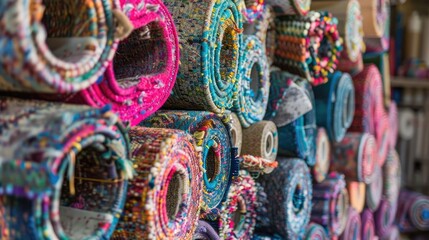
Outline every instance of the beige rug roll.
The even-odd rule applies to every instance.
[[[261,157],[265,159],[273,161],[276,159],[278,146],[278,136],[277,129],[274,123],[270,121],[262,121],[252,125],[248,129],[243,129],[243,141],[242,146],[241,155],[251,155],[257,157]]]

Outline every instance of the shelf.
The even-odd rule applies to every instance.
[[[412,88],[420,88],[429,89],[429,79],[419,79],[415,78],[397,77],[392,77],[391,80],[391,86],[393,87]]]

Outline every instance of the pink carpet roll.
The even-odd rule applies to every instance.
[[[383,110],[380,117],[379,118],[376,123],[375,136],[377,144],[378,150],[378,162],[379,166],[383,166],[386,160],[389,150],[390,144],[389,137],[390,133],[389,124],[389,119],[387,113]]]
[[[364,210],[361,214],[361,224],[362,222],[361,229],[361,239],[364,240],[373,240],[375,236],[375,225],[372,211],[368,209],[364,209]]]
[[[361,218],[359,214],[354,208],[350,207],[348,213],[348,218],[344,232],[341,235],[339,239],[342,240],[361,240]]]
[[[378,236],[382,236],[386,235],[389,231],[394,221],[396,212],[396,207],[392,206],[389,201],[383,199],[380,204],[379,208],[377,210],[374,214],[374,215],[376,230]]]
[[[399,127],[398,126],[398,111],[396,103],[393,100],[390,104],[389,109],[389,114],[388,112],[389,118],[389,141],[391,148],[395,148],[398,136]]]

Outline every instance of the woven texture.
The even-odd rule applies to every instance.
[[[417,230],[420,231],[425,231],[429,230],[429,219],[428,215],[429,209],[429,197],[423,195],[419,193],[405,190],[401,190],[399,198],[398,211],[397,210],[396,221],[402,233],[403,232],[413,232]]]
[[[307,226],[305,235],[303,239],[308,240],[327,240],[329,239],[324,228],[320,225],[315,223],[311,223]]]
[[[217,233],[209,223],[205,221],[199,220],[198,223],[197,227],[194,234],[192,238],[194,240],[220,240],[219,236]]]
[[[400,190],[401,184],[401,164],[398,153],[393,149],[391,149],[383,166],[383,195],[390,203],[393,208],[397,209],[398,198]]]
[[[362,213],[361,214],[361,220],[362,224],[361,229],[361,236],[362,240],[373,240],[376,235],[375,230],[374,220],[372,211],[368,209],[364,209]]]
[[[130,159],[128,137],[118,118],[108,108],[94,109],[78,106],[32,101],[26,101],[1,98],[0,106],[0,195],[3,199],[4,214],[0,220],[9,224],[2,232],[7,232],[10,239],[108,239],[115,227],[124,205],[127,182],[133,175]]]
[[[256,157],[260,157],[269,161],[272,162],[276,159],[278,148],[278,134],[277,129],[274,123],[270,121],[262,121],[257,123],[246,129],[243,129],[243,134],[242,155],[250,155]]]
[[[339,239],[342,240],[361,240],[361,218],[358,212],[352,207],[351,206],[348,210],[348,218],[346,226],[344,231],[340,237]]]
[[[269,5],[273,6],[273,8],[277,14],[282,15],[305,15],[309,12],[311,3],[311,0],[268,0],[265,2]]]
[[[394,221],[396,212],[396,207],[393,207],[387,200],[383,199],[382,199],[378,208],[374,213],[375,225],[376,232],[378,236],[383,236],[388,233],[388,232]]]
[[[252,176],[256,177],[260,174],[266,173],[270,173],[278,166],[278,162],[262,158],[249,155],[243,155],[245,156],[241,156],[242,160],[240,164],[241,169],[245,169],[251,173],[252,173]]]
[[[379,239],[382,240],[397,240],[401,239],[401,236],[398,227],[394,225],[392,225],[386,233],[386,234],[380,237]]]
[[[316,151],[315,164],[312,168],[312,174],[313,180],[314,180],[318,183],[322,182],[326,177],[327,177],[330,165],[331,155],[331,146],[326,132],[324,128],[319,128],[317,133],[316,142]]]
[[[378,207],[380,203],[382,197],[383,187],[383,177],[381,168],[377,165],[375,165],[373,177],[373,179],[371,183],[367,185],[366,190],[366,207],[370,209],[371,211],[375,211]]]

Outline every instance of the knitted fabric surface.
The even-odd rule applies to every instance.
[[[315,223],[311,223],[307,226],[305,235],[303,239],[308,240],[327,240],[329,239],[325,230],[321,225]]]
[[[317,110],[317,125],[325,128],[331,141],[336,142],[340,142],[344,137],[348,129],[352,123],[355,110],[355,91],[352,80],[350,75],[346,73],[337,72],[332,75],[327,83],[313,88],[315,97],[315,106]]]
[[[346,226],[344,231],[340,237],[339,239],[342,240],[361,240],[361,227],[362,223],[361,221],[361,217],[357,211],[352,207],[349,207],[348,212],[348,218]]]
[[[219,236],[218,234],[208,222],[201,220],[199,220],[194,234],[192,238],[194,240],[220,240]]]
[[[264,47],[259,39],[253,35],[244,35],[244,42],[242,46],[243,56],[244,60],[239,73],[239,77],[241,78],[241,88],[234,104],[235,111],[237,114],[243,127],[246,128],[253,124],[263,120],[267,106],[270,87],[269,76],[269,69]]]
[[[362,224],[361,229],[361,236],[362,240],[373,240],[376,235],[375,230],[374,220],[372,211],[366,208],[363,211],[361,214],[361,220]]]
[[[318,128],[318,131],[316,139],[316,160],[311,172],[312,174],[313,180],[319,183],[321,182],[327,177],[330,165],[331,155],[331,146],[326,132],[324,128]]]
[[[179,45],[176,30],[170,14],[161,0],[120,0],[122,10],[132,22],[134,30],[129,37],[121,41],[117,50],[117,54],[98,83],[93,85],[71,99],[74,102],[84,103],[96,107],[100,107],[110,103],[114,111],[118,113],[123,121],[128,121],[134,126],[160,108],[168,98],[175,82],[179,64]]]
[[[266,0],[266,4],[273,6],[273,8],[278,15],[305,15],[309,12],[311,3],[313,1],[309,0]]]
[[[238,96],[240,84],[238,73],[242,64],[242,15],[237,5],[239,1],[225,0],[215,1],[205,0],[192,1],[170,0],[163,1],[172,14],[178,33],[181,51],[179,72],[171,95],[167,101],[166,108],[205,110],[219,113],[232,108],[234,99]]]
[[[322,84],[327,82],[329,77],[337,69],[338,59],[342,50],[342,40],[337,30],[338,20],[326,12],[316,12],[312,11],[306,16],[286,16],[278,18],[278,22],[276,23],[278,46],[276,50],[274,64],[289,72],[296,74],[308,80],[314,85]]]
[[[140,124],[141,126],[163,128],[169,128],[180,129],[192,135],[195,140],[196,146],[202,160],[203,181],[203,198],[202,213],[212,213],[216,216],[221,206],[221,202],[226,194],[228,190],[231,180],[233,174],[238,174],[238,172],[233,173],[234,165],[239,163],[234,163],[235,157],[232,152],[230,135],[228,130],[222,119],[213,113],[196,111],[159,111]]]
[[[344,175],[333,172],[321,183],[313,185],[313,206],[311,214],[311,221],[322,225],[327,231],[330,237],[330,238],[337,237],[343,232],[346,226],[348,215],[349,202],[347,190],[345,187]]]
[[[366,52],[381,52],[389,50],[390,36],[390,0],[381,0],[379,1],[365,0],[361,2],[363,16],[364,36],[365,34],[364,40],[366,44]]]
[[[347,133],[343,140],[339,143],[333,144],[332,157],[330,167],[330,171],[337,171],[343,173],[348,181],[354,181],[363,182],[367,184],[371,183],[373,179],[374,169],[377,164],[377,156],[375,139],[370,134],[364,133]]]
[[[242,151],[241,155],[250,155],[255,157],[259,157],[264,159],[271,163],[275,162],[277,156],[278,146],[278,134],[277,129],[274,123],[270,121],[261,121],[243,130],[243,138]]]
[[[398,198],[400,190],[401,184],[401,164],[398,153],[393,149],[391,149],[384,164],[382,169],[383,171],[383,195],[391,204],[392,208],[397,208]]]
[[[199,210],[202,194],[202,186],[200,166],[200,161],[194,148],[194,143],[192,137],[179,130],[156,128],[133,127],[130,131],[131,149],[135,170],[137,175],[129,184],[124,212],[113,235],[112,239],[122,240],[129,239],[190,239],[194,232],[199,215]]]
[[[402,233],[403,232],[413,232],[417,230],[420,231],[425,231],[429,230],[429,219],[428,215],[429,209],[429,197],[416,192],[412,192],[407,190],[401,190],[399,198],[398,209],[396,217],[396,221]]]
[[[219,225],[219,233],[221,239],[231,240],[234,239],[240,239],[244,240],[249,239],[252,237],[256,221],[257,194],[254,179],[247,173],[241,170],[240,176],[235,179],[231,185],[225,201],[222,205],[221,213],[218,221]]]
[[[389,106],[388,117],[389,115],[389,140],[390,146],[391,148],[395,148],[397,143],[399,127],[398,118],[398,109],[396,103],[393,101],[392,101]]]
[[[371,211],[375,211],[378,207],[380,203],[382,197],[383,189],[383,178],[382,169],[377,165],[375,165],[372,182],[369,184],[367,184],[366,191],[366,204],[365,202],[366,207],[370,209]]]
[[[397,209],[397,208],[391,205],[390,202],[385,199],[382,199],[378,208],[374,213],[375,225],[376,232],[378,236],[382,236],[386,234],[387,233],[394,222],[395,216]]]
[[[366,184],[362,182],[350,181],[345,185],[347,185],[347,189],[349,194],[350,203],[350,207],[354,208],[359,215],[363,210],[365,205],[366,197]]]
[[[278,234],[283,238],[288,239],[296,239],[302,237],[305,232],[305,228],[309,222],[312,203],[312,185],[309,170],[304,161],[297,159],[279,158],[279,165],[271,174],[262,176],[258,179],[267,194],[268,201],[266,206],[270,222],[270,226],[258,226],[263,230]]]
[[[119,9],[118,1],[94,0],[79,2],[70,0],[62,1],[45,1],[5,0],[0,3],[0,20],[3,24],[0,30],[0,61],[2,68],[0,68],[0,89],[7,90],[33,92],[47,92],[56,93],[75,92],[88,87],[95,82],[102,74],[113,57],[117,45],[117,41],[121,38],[119,29],[125,29],[129,23]]]
[[[127,180],[133,177],[132,165],[130,161],[128,136],[118,118],[108,108],[94,109],[78,106],[32,101],[26,101],[1,98],[0,106],[0,195],[3,199],[4,214],[0,222],[5,222],[9,225],[2,231],[7,233],[9,239],[108,239],[115,227],[124,205]]]

